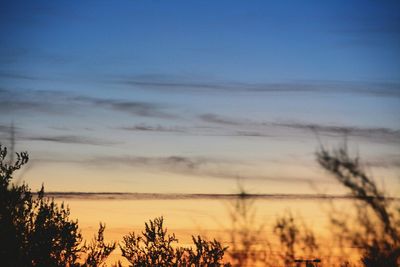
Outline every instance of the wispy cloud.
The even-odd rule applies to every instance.
[[[163,132],[178,133],[182,133],[186,131],[182,128],[178,127],[167,127],[159,125],[151,126],[152,125],[142,124],[136,124],[138,125],[128,126],[118,127],[117,129],[125,130],[128,131],[147,132]]]
[[[156,167],[165,170],[182,171],[195,170],[210,162],[203,158],[189,157],[179,156],[157,157],[126,156],[116,156],[112,157],[96,157],[88,161],[93,164],[98,165],[114,165],[141,166],[145,166]]]
[[[209,126],[203,126],[169,127],[158,125],[153,126],[145,124],[141,124],[130,126],[122,126],[116,128],[122,130],[144,132],[166,132],[197,136],[216,136],[247,137],[270,138],[282,137],[311,136],[316,139],[315,135],[319,135],[329,137],[343,137],[347,136],[366,139],[370,141],[374,141],[390,143],[398,143],[400,140],[400,130],[396,129],[380,127],[364,127],[337,125],[330,125],[318,123],[300,122],[269,122],[253,121],[249,119],[240,119],[233,117],[216,115],[218,114],[207,113],[196,116],[202,121],[209,124]]]
[[[46,196],[50,197],[66,199],[81,199],[104,200],[147,200],[151,199],[156,200],[167,200],[208,199],[228,200],[243,197],[241,194],[198,194],[176,193],[141,193],[119,192],[46,192]],[[279,199],[302,200],[322,200],[345,199],[352,199],[352,196],[342,195],[311,194],[310,194],[247,194],[245,198],[254,199]]]
[[[202,77],[201,79],[195,77],[178,75],[156,74],[145,74],[141,75],[123,76],[110,80],[115,83],[123,84],[137,88],[143,88],[157,90],[164,90],[194,92],[192,91],[205,92],[211,91],[218,92],[264,92],[313,91],[320,89],[317,85],[310,83],[251,83],[232,81],[216,80],[212,78],[206,78]]]
[[[199,157],[176,156],[158,157],[124,156],[106,156],[102,157],[95,157],[91,159],[75,161],[70,161],[73,163],[105,167],[103,166],[123,166],[133,168],[138,168],[155,170],[163,172],[167,172],[186,175],[201,178],[213,178],[231,180],[235,181],[240,180],[244,181],[249,180],[269,181],[278,182],[309,183],[315,182],[316,180],[312,178],[276,176],[271,176],[259,174],[240,174],[239,167],[246,163],[241,162],[241,161],[217,158]],[[328,178],[326,181],[324,179],[318,182],[328,182]]]
[[[171,118],[175,118],[178,116],[165,110],[169,107],[163,104],[157,103],[146,102],[136,101],[128,101],[108,99],[95,98],[93,97],[79,96],[72,99],[76,101],[92,104],[96,106],[110,108],[119,111],[138,116],[145,117]]]
[[[321,133],[337,135],[347,135],[352,136],[369,138],[380,139],[384,141],[400,141],[400,130],[379,127],[371,128],[354,127],[317,124],[309,123],[294,122],[292,123],[271,123],[271,125],[301,130],[312,131],[316,133]]]
[[[125,101],[127,102],[118,102],[110,103],[111,107],[116,110],[126,112],[135,115],[146,117],[153,117],[168,118],[172,118],[176,116],[170,114],[170,113],[165,112],[165,106],[153,103],[135,102],[131,102]]]
[[[220,116],[215,114],[207,113],[208,114],[203,114],[199,116],[200,119],[206,122],[218,124],[227,125],[240,125],[244,123],[240,121],[235,119],[232,119]]]
[[[198,77],[178,75],[158,74],[150,74],[113,77],[110,78],[109,82],[130,86],[137,89],[142,88],[163,91],[194,92],[247,92],[262,93],[275,92],[279,93],[302,92],[314,92],[327,93],[338,92],[348,94],[348,93],[371,94],[383,96],[395,96],[400,97],[400,84],[389,82],[374,82],[334,81],[317,81],[308,80],[287,82],[253,83],[235,81],[219,80],[209,77]]]
[[[215,124],[220,126],[218,134],[234,136],[263,137],[267,137],[284,136],[286,131],[282,132],[282,129],[292,129],[292,134],[303,132],[310,134],[318,134],[330,136],[351,136],[355,137],[366,138],[370,140],[388,142],[400,142],[400,130],[396,129],[381,127],[362,127],[338,125],[330,125],[318,123],[298,122],[260,122],[247,119],[240,119],[232,117],[223,117],[216,114],[203,114],[198,117],[203,121],[211,124]],[[230,127],[223,128],[228,125]]]
[[[62,91],[30,90],[11,90],[0,88],[0,112],[4,114],[12,114],[16,112],[33,112],[46,113],[50,115],[55,114],[69,113],[72,111],[79,111],[85,104],[93,105],[97,107],[122,112],[141,117],[172,118],[178,118],[179,116],[170,112],[171,106],[160,103],[138,101],[98,98],[96,97],[82,96]]]
[[[229,84],[212,82],[208,82],[200,81],[196,78],[186,76],[148,73],[148,74],[126,76],[114,77],[110,81],[131,86],[146,88],[150,89],[163,90],[167,89],[172,90],[178,89],[179,90],[192,90],[217,89],[226,90],[230,88]]]
[[[256,131],[237,131],[233,133],[233,136],[237,136],[252,137],[275,137],[276,135],[269,134],[265,131],[266,132]]]
[[[108,145],[117,144],[114,142],[112,142],[95,138],[90,138],[81,136],[71,135],[54,135],[52,136],[25,136],[19,137],[19,139],[33,141],[49,142],[60,143],[69,144],[100,145]]]

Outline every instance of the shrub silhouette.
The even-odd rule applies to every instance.
[[[273,231],[278,237],[281,245],[280,254],[281,257],[285,266],[294,266],[296,262],[297,267],[299,263],[305,262],[307,266],[318,266],[313,262],[318,262],[319,259],[312,260],[318,253],[319,246],[316,241],[314,233],[304,225],[301,227],[297,224],[294,218],[290,212],[278,218],[274,226]],[[308,260],[299,259],[298,252],[302,252],[302,256]]]
[[[30,161],[27,152],[16,153],[16,161],[6,162],[7,148],[0,145],[0,254],[1,264],[5,266],[51,266],[88,267],[105,266],[106,259],[116,248],[116,242],[104,243],[105,225],[101,224],[97,234],[89,243],[84,242],[76,220],[70,220],[70,210],[62,204],[58,204],[45,196],[43,185],[38,194],[33,194],[28,186],[24,183],[20,185],[12,183],[13,174]],[[145,230],[139,235],[133,232],[125,236],[119,246],[123,256],[133,266],[165,266],[169,267],[190,266],[232,266],[224,261],[225,252],[228,252],[234,266],[247,266],[259,262],[274,266],[280,261],[286,266],[300,266],[304,263],[308,266],[318,266],[318,260],[312,260],[320,251],[313,232],[304,225],[299,225],[290,213],[278,218],[272,230],[277,235],[281,244],[279,261],[272,255],[272,251],[263,250],[262,259],[259,248],[259,237],[264,226],[256,227],[255,220],[254,200],[242,189],[230,212],[233,227],[231,232],[232,250],[228,251],[217,240],[209,241],[192,236],[193,247],[180,247],[174,234],[168,234],[162,216],[145,223]],[[341,218],[342,213],[331,213],[331,222],[337,232],[337,237],[360,250],[362,264],[367,267],[378,266],[400,266],[400,207],[395,208],[390,198],[378,188],[375,181],[365,172],[358,158],[350,157],[346,146],[330,151],[322,147],[316,154],[318,163],[348,189],[355,202],[356,215],[354,219]],[[298,259],[299,255],[307,259]],[[350,266],[348,262],[341,266]],[[267,240],[266,245],[271,246]]]
[[[274,232],[279,238],[281,245],[281,249],[283,256],[284,261],[286,266],[288,266],[294,262],[295,258],[295,245],[299,234],[299,230],[291,214],[290,213],[287,217],[285,216],[277,219],[277,221],[274,227]]]
[[[390,200],[383,191],[379,190],[374,180],[366,174],[361,163],[357,157],[353,158],[349,155],[346,145],[330,151],[323,147],[316,154],[319,164],[330,173],[343,185],[348,188],[350,193],[357,201],[355,206],[357,211],[356,217],[354,223],[345,218],[340,218],[336,213],[331,219],[334,227],[337,228],[340,238],[348,242],[361,250],[362,256],[361,260],[364,266],[400,266],[400,229],[399,231],[400,208],[393,211],[392,204]],[[358,227],[351,227],[351,225],[357,225]]]
[[[0,258],[3,266],[47,266],[51,267],[66,266],[99,266],[115,247],[115,244],[104,244],[103,239],[104,226],[100,226],[98,237],[88,246],[82,243],[82,237],[78,227],[78,222],[69,218],[70,213],[68,208],[63,204],[59,205],[45,197],[43,185],[36,197],[31,192],[27,184],[17,185],[11,183],[13,173],[27,163],[29,159],[27,152],[18,153],[16,162],[6,163],[7,148],[0,145]]]
[[[267,261],[271,261],[271,254],[268,248],[270,249],[270,244],[263,236],[263,232],[265,228],[265,223],[258,224],[256,221],[256,215],[257,211],[255,205],[255,199],[251,197],[240,183],[238,187],[239,194],[229,202],[228,210],[229,212],[231,226],[228,231],[230,240],[230,246],[227,252],[231,259],[233,266],[254,266],[262,264],[267,264]]]
[[[104,235],[105,225],[100,223],[99,229],[97,234],[89,244],[90,245],[85,245],[83,250],[86,254],[86,258],[84,266],[91,267],[105,265],[104,263],[108,256],[113,252],[116,247],[116,243],[115,242],[109,243],[108,244],[104,242]]]
[[[125,236],[121,246],[122,256],[128,260],[132,266],[165,266],[169,267],[176,266],[231,266],[227,262],[225,265],[222,261],[227,248],[222,246],[217,240],[209,241],[203,240],[200,236],[196,237],[192,236],[194,248],[174,247],[173,244],[179,242],[174,233],[173,235],[167,234],[167,230],[163,225],[164,222],[163,217],[160,217],[145,223],[145,230],[142,235],[138,235],[133,232]]]

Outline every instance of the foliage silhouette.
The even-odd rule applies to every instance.
[[[337,230],[339,238],[348,242],[353,246],[360,249],[362,254],[361,260],[364,265],[368,267],[377,266],[400,266],[400,226],[399,222],[400,218],[400,208],[394,209],[390,200],[383,191],[379,190],[374,180],[366,174],[362,165],[357,157],[352,158],[348,152],[347,146],[345,145],[329,152],[323,145],[316,154],[319,164],[336,178],[336,180],[349,189],[350,195],[357,199],[355,207],[357,212],[355,220],[350,222],[348,218],[340,218],[339,214],[335,214],[330,218],[333,225]],[[350,227],[355,224],[359,227]]]
[[[16,153],[16,159],[7,161],[7,148],[0,145],[0,254],[1,264],[5,266],[45,266],[56,267],[60,266],[81,267],[106,266],[106,260],[118,245],[114,242],[104,243],[105,225],[100,224],[97,235],[88,243],[84,242],[76,220],[71,220],[69,208],[46,197],[43,186],[37,194],[33,194],[28,186],[23,183],[19,185],[12,183],[13,174],[30,161],[27,152]],[[223,258],[227,252],[233,266],[251,266],[259,264],[275,266],[282,262],[284,266],[318,266],[319,261],[315,256],[319,254],[319,246],[312,231],[299,223],[290,213],[278,218],[272,229],[281,244],[278,260],[273,254],[269,241],[264,239],[262,249],[260,237],[265,225],[256,225],[254,202],[242,187],[240,193],[231,206],[230,215],[232,223],[231,236],[232,249],[228,250],[215,240],[209,241],[192,236],[193,247],[180,247],[174,234],[168,234],[162,216],[145,223],[145,230],[139,235],[133,232],[125,236],[119,246],[123,256],[133,266],[232,266]],[[379,188],[374,180],[368,175],[357,157],[353,158],[348,154],[347,146],[330,151],[323,147],[316,153],[318,163],[348,189],[352,197],[356,199],[355,206],[356,216],[352,219],[339,212],[331,212],[331,221],[337,238],[360,250],[362,264],[367,267],[378,266],[400,266],[400,207],[396,208],[390,198]],[[350,266],[349,262],[343,262],[341,266]],[[116,266],[122,266],[120,261]]]
[[[297,227],[291,214],[289,214],[288,217],[284,217],[278,218],[276,223],[274,227],[274,232],[279,238],[281,245],[281,249],[283,253],[283,258],[286,266],[288,266],[295,261],[295,245],[299,231],[298,227]]]
[[[314,233],[304,225],[300,227],[296,222],[294,218],[290,212],[289,212],[283,216],[278,217],[273,229],[274,233],[278,236],[281,246],[280,254],[283,261],[284,266],[293,266],[295,262],[296,266],[300,263],[305,262],[307,266],[318,266],[315,264],[320,260],[315,258],[314,262],[308,259],[314,258],[314,257],[319,254],[319,246],[316,241]],[[299,259],[300,256],[306,257],[307,260]],[[298,254],[301,250],[302,254],[303,255],[299,256]]]
[[[11,162],[6,164],[7,148],[0,145],[0,258],[4,266],[47,266],[51,267],[66,266],[99,266],[115,247],[115,244],[104,244],[103,239],[104,226],[100,226],[98,237],[88,246],[82,243],[82,237],[78,227],[78,222],[69,218],[70,212],[64,204],[58,205],[52,200],[45,197],[43,185],[36,197],[31,192],[27,184],[17,185],[10,183],[14,173],[29,161],[29,157],[26,152],[16,153],[17,159],[15,163]]]
[[[174,233],[173,235],[167,234],[167,230],[163,224],[164,222],[163,217],[160,217],[145,223],[145,230],[142,235],[138,235],[133,232],[125,236],[121,246],[122,256],[128,260],[132,266],[165,266],[169,267],[176,266],[230,266],[230,263],[223,263],[223,258],[227,247],[223,247],[217,240],[209,241],[203,240],[200,236],[196,237],[192,236],[194,248],[174,247],[173,244],[179,242]]]
[[[267,256],[271,256],[270,250],[268,251],[270,244],[263,236],[263,232],[265,228],[265,224],[257,224],[256,219],[255,199],[251,198],[242,185],[238,184],[239,194],[230,202],[228,208],[231,223],[229,231],[230,246],[227,252],[231,259],[233,266],[253,266],[267,263]]]
[[[299,225],[290,213],[278,218],[276,222],[273,226],[272,232],[276,234],[281,244],[277,252],[273,250],[269,236],[265,236],[266,224],[256,222],[256,214],[255,199],[247,192],[242,185],[239,185],[239,194],[232,201],[228,207],[231,223],[231,229],[229,229],[230,239],[230,246],[227,252],[231,259],[233,266],[297,266],[303,262],[311,266],[317,266],[318,261],[315,257],[319,253],[315,235],[304,223]],[[301,260],[302,257],[317,260],[316,262]],[[296,257],[302,255],[298,258]]]
[[[104,235],[105,225],[100,223],[98,233],[88,245],[85,244],[84,249],[85,254],[86,252],[86,257],[85,266],[90,267],[100,266],[104,264],[105,261],[108,257],[114,250],[116,247],[116,243],[114,242],[108,243],[108,244],[104,242]]]

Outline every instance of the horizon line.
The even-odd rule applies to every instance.
[[[294,199],[298,200],[319,199],[335,200],[362,199],[360,198],[344,194],[340,195],[336,194],[302,194],[268,193],[262,194],[240,193],[149,193],[127,192],[91,192],[63,191],[50,191],[43,194],[48,197],[66,199],[76,199],[99,200],[170,200],[205,199],[233,199],[240,198],[263,199]],[[389,197],[386,199],[390,200],[399,201],[400,197]],[[37,195],[36,191],[33,195]]]

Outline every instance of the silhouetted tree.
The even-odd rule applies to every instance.
[[[125,236],[121,246],[122,256],[126,258],[131,264],[131,266],[165,266],[169,267],[182,266],[231,266],[228,264],[224,264],[222,261],[227,248],[222,246],[218,241],[205,241],[200,236],[196,237],[192,237],[194,244],[194,248],[174,247],[173,244],[179,242],[174,234],[167,234],[167,230],[163,225],[164,222],[162,217],[160,217],[145,223],[145,230],[142,235],[138,235],[133,232]]]
[[[318,252],[319,247],[316,241],[314,233],[304,225],[299,226],[290,212],[285,215],[278,218],[274,226],[274,233],[278,236],[281,246],[280,254],[284,264],[284,266],[297,266],[296,261],[299,263],[303,262],[307,263],[307,266],[314,266],[313,262],[310,260],[316,258],[319,253]],[[300,260],[301,257],[305,258],[305,260]],[[305,261],[306,260],[309,260],[309,262]]]
[[[285,266],[289,266],[293,264],[295,259],[295,245],[299,231],[298,227],[297,227],[291,214],[284,217],[278,218],[276,223],[274,227],[274,232],[279,238],[281,245],[282,256],[284,260]]]
[[[230,217],[230,221],[231,225],[229,230],[230,244],[229,250],[227,252],[231,259],[233,266],[242,266],[240,267],[253,266],[263,264],[267,264],[271,261],[274,262],[271,258],[272,254],[270,250],[268,252],[270,245],[267,239],[263,234],[265,224],[260,224],[256,222],[256,214],[255,199],[250,196],[243,186],[239,184],[239,193],[236,198],[232,199],[229,203],[228,209]]]
[[[84,246],[84,251],[86,255],[85,266],[90,267],[102,266],[105,265],[105,261],[108,257],[114,250],[116,248],[116,244],[115,242],[107,243],[104,242],[104,235],[105,225],[100,223],[99,229],[97,234],[89,244]]]
[[[390,200],[383,191],[378,188],[375,181],[367,175],[358,157],[351,158],[345,145],[334,150],[330,151],[323,147],[317,152],[317,159],[320,165],[330,173],[343,185],[347,188],[352,196],[357,199],[355,208],[357,212],[355,222],[351,223],[346,218],[342,219],[336,213],[331,219],[334,227],[338,228],[339,237],[347,241],[353,246],[360,248],[362,255],[361,260],[365,266],[400,266],[400,232],[399,228],[400,210],[393,210]],[[356,224],[356,228],[351,226]]]
[[[31,192],[27,184],[17,185],[11,183],[13,173],[27,163],[29,159],[27,152],[17,153],[17,161],[6,163],[7,148],[0,145],[0,258],[2,266],[47,266],[51,267],[66,266],[98,266],[116,245],[106,245],[103,241],[104,226],[100,226],[99,238],[87,247],[82,244],[82,238],[77,221],[69,219],[70,211],[64,204],[58,205],[51,199],[45,198],[43,185],[36,197]],[[86,250],[90,253],[85,264],[80,264]]]

